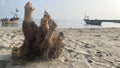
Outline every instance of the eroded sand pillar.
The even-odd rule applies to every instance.
[[[23,33],[25,38],[24,41],[23,45],[19,48],[18,47],[14,47],[12,50],[12,56],[16,59],[24,59],[25,62],[26,58],[28,60],[32,59],[30,58],[34,59],[35,57],[39,57],[38,56],[43,58],[44,59],[50,59],[59,57],[61,53],[64,48],[64,45],[65,47],[63,40],[64,42],[64,35],[61,31],[58,36],[56,32],[58,32],[56,28],[57,28],[58,25],[57,25],[48,13],[48,12],[45,11],[44,14],[43,18],[41,20],[41,26],[37,27],[38,26],[34,23],[33,19],[34,7],[33,8],[32,3],[28,2],[25,6],[25,10],[24,19],[22,27]]]

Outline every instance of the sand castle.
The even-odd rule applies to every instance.
[[[41,57],[43,59],[54,59],[59,57],[62,52],[63,48],[64,50],[64,45],[65,47],[63,40],[64,42],[64,34],[61,32],[58,34],[56,30],[57,26],[57,25],[48,13],[46,10],[44,13],[43,19],[42,17],[40,24],[42,24],[38,27],[34,22],[33,20],[34,6],[33,8],[32,3],[28,2],[25,6],[25,13],[24,20],[22,25],[22,29],[24,34],[24,38],[25,37],[23,45],[19,48],[17,47],[13,47],[12,52],[13,59],[16,61],[23,60],[30,60],[32,57],[32,59],[36,57]]]

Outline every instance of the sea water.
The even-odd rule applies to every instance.
[[[54,21],[58,24],[58,28],[107,28],[114,27],[119,28],[120,26],[120,24],[118,23],[104,22],[103,22],[101,26],[94,25],[90,25],[86,24],[83,20],[56,20]],[[10,24],[2,25],[2,22],[0,22],[0,28],[5,27],[5,28],[9,27],[14,28],[22,28],[22,24],[23,20],[20,20],[18,24]],[[34,20],[37,25],[39,26],[40,25],[40,21],[41,20],[37,19],[35,20]]]

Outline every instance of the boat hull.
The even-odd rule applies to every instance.
[[[83,20],[87,23],[85,24],[96,25],[101,25],[102,21],[98,20],[93,20],[85,19]]]
[[[10,19],[1,19],[3,25],[4,24],[15,24],[19,22],[19,18],[12,18]]]

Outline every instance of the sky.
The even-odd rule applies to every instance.
[[[0,18],[7,17],[9,18],[13,16],[10,12],[15,12],[16,7],[17,8],[19,9],[18,15],[22,20],[24,17],[24,5],[29,1],[32,3],[35,9],[34,15],[34,19],[40,19],[43,15],[43,11],[46,10],[47,10],[50,15],[55,19],[62,20],[82,20],[85,16],[85,14],[89,16],[92,20],[92,18],[99,19],[120,19],[120,0],[4,0],[0,0]]]

